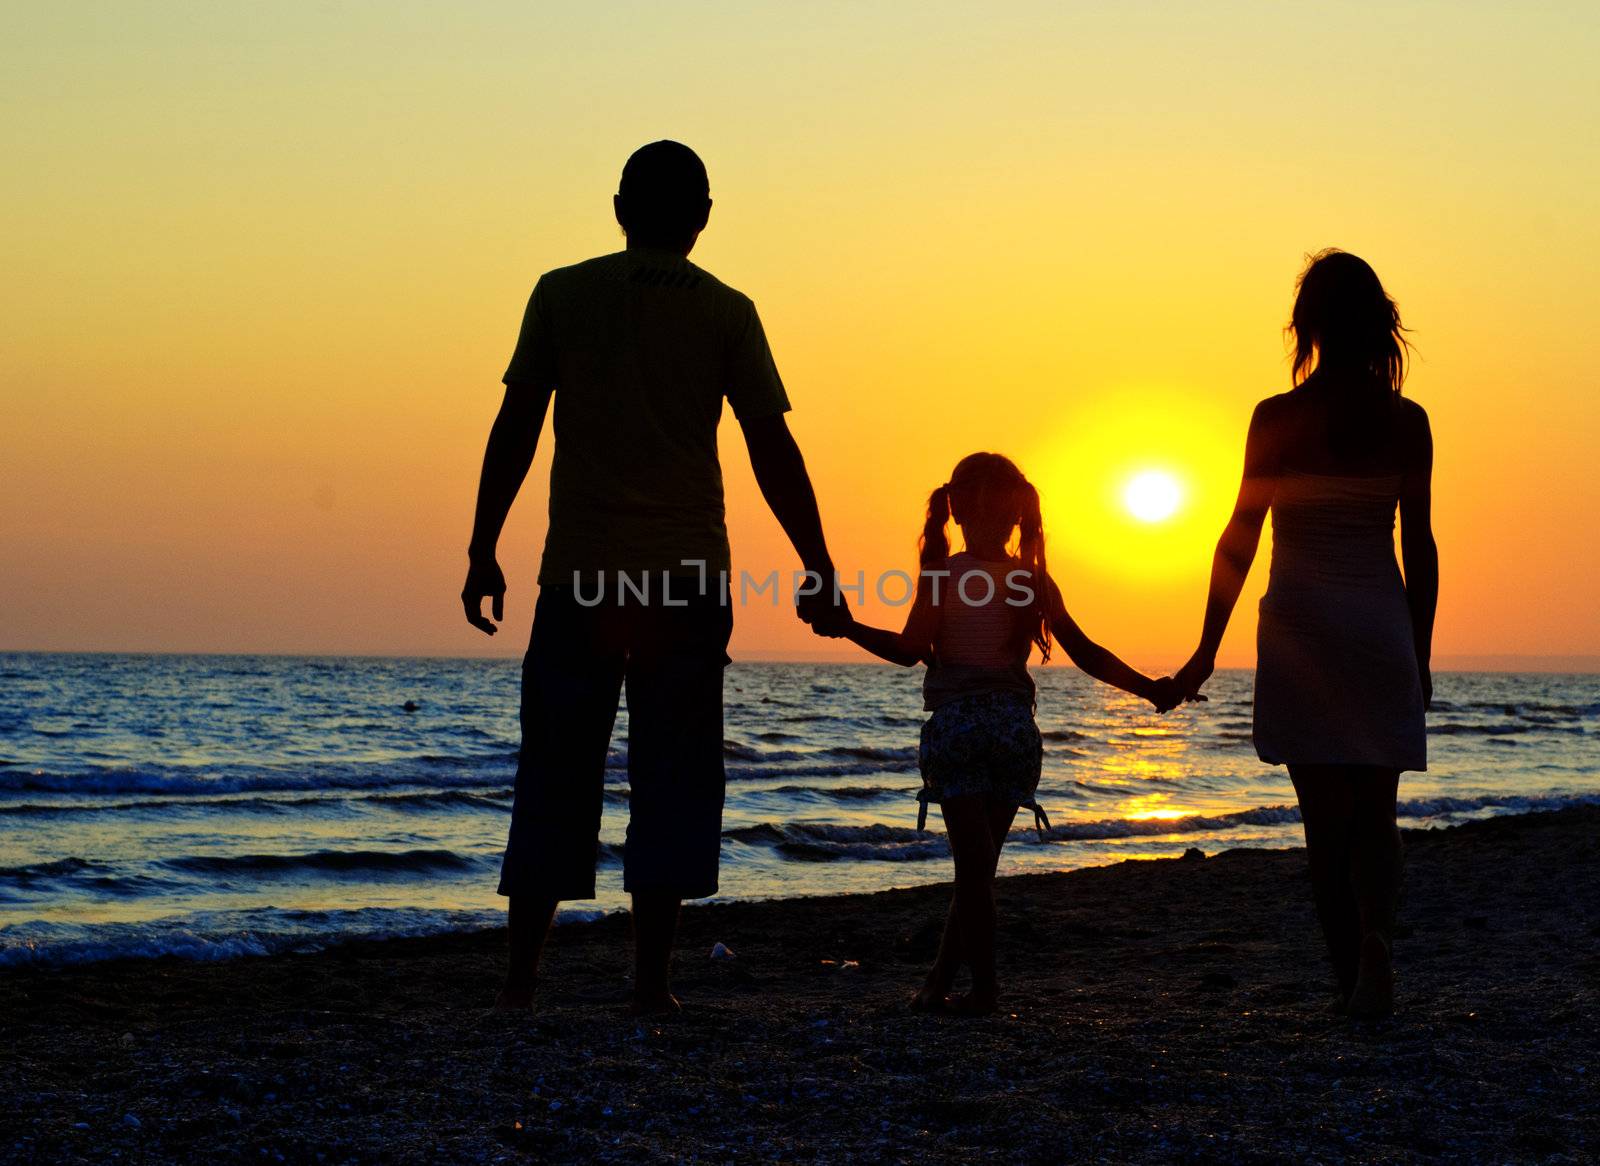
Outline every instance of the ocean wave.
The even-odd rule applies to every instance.
[[[836,777],[859,776],[882,773],[916,772],[917,764],[914,754],[908,758],[896,761],[850,762],[843,761],[779,766],[726,766],[726,774],[729,781],[738,780],[752,781],[809,777]]]
[[[414,849],[405,851],[329,850],[293,854],[187,855],[160,860],[160,865],[170,869],[199,874],[275,874],[304,872],[341,874],[346,873],[456,871],[470,870],[482,865],[482,860],[441,849]]]
[[[916,763],[918,750],[915,746],[893,747],[858,745],[833,746],[810,750],[781,749],[767,750],[726,739],[723,744],[724,759],[775,765],[797,762],[816,762],[820,759],[851,761],[870,761],[899,764]]]
[[[1085,740],[1093,739],[1089,735],[1075,730],[1065,729],[1040,730],[1040,737],[1046,742],[1059,742]]]
[[[343,910],[312,911],[261,908],[239,911],[204,911],[137,922],[78,924],[36,920],[0,927],[0,966],[59,966],[122,959],[175,958],[194,961],[213,961],[297,951],[316,951],[341,943],[464,933],[503,926],[504,914],[497,910],[479,911],[369,907]],[[557,925],[597,918],[606,913],[599,909],[563,908],[556,916]]]
[[[1257,808],[1217,815],[1188,815],[1172,818],[1105,819],[1089,822],[1062,823],[1044,831],[1043,838],[1049,841],[1096,841],[1232,830],[1242,827],[1291,825],[1300,822],[1299,808],[1286,806],[1256,807]],[[1026,827],[1021,827],[1021,832],[1028,832]]]
[[[1452,701],[1437,699],[1432,704],[1433,711],[1459,712],[1464,711],[1484,712],[1506,717],[1543,718],[1585,718],[1600,717],[1600,702],[1576,704],[1570,703],[1481,701]]]
[[[864,826],[800,823],[762,823],[724,831],[724,838],[749,844],[769,846],[789,858],[801,861],[835,861],[843,859],[902,862],[939,858],[948,854],[948,844],[943,835],[879,824]]]
[[[1196,814],[1173,818],[1114,819],[1059,824],[1044,833],[1047,841],[1091,841],[1178,834],[1221,832],[1245,827],[1266,827],[1298,824],[1302,818],[1296,806],[1281,805],[1260,807],[1214,815]],[[1523,796],[1491,795],[1464,797],[1438,797],[1398,801],[1397,816],[1403,819],[1422,819],[1457,816],[1495,810],[1522,813],[1556,810],[1572,806],[1600,804],[1600,794],[1566,794]],[[1026,827],[1018,827],[1013,832],[1027,832]]]
[[[497,789],[416,791],[393,793],[348,793],[284,797],[242,796],[170,796],[114,802],[97,801],[0,803],[0,816],[56,816],[89,813],[102,814],[124,811],[164,811],[285,814],[300,813],[310,808],[329,806],[361,807],[368,804],[404,810],[433,810],[465,807],[508,811],[513,791],[503,786]],[[625,789],[619,795],[626,799]]]
[[[785,785],[761,792],[779,795],[853,801],[907,796],[916,792],[917,787],[847,786],[826,787],[822,786]]]
[[[1465,797],[1442,796],[1402,800],[1397,805],[1397,815],[1403,818],[1422,819],[1480,813],[1484,811],[1499,811],[1517,814],[1553,811],[1576,806],[1600,805],[1600,793],[1565,793],[1542,795],[1487,794]]]
[[[473,792],[464,790],[423,791],[373,794],[354,799],[360,802],[368,802],[410,810],[428,810],[467,807],[509,812],[512,791],[507,788],[496,791]]]
[[[1518,734],[1551,733],[1585,734],[1587,730],[1581,725],[1552,723],[1548,721],[1502,721],[1481,724],[1458,722],[1430,723],[1427,730],[1430,735],[1441,736],[1475,735],[1506,736]]]
[[[96,867],[95,862],[77,857],[68,857],[63,859],[11,867],[0,868],[0,878],[19,883],[26,884],[41,880],[73,875]]]
[[[40,793],[62,795],[106,796],[149,794],[173,796],[310,791],[328,789],[357,790],[394,789],[408,786],[457,787],[483,786],[486,779],[481,770],[489,766],[504,766],[504,758],[456,758],[461,770],[440,772],[418,771],[405,764],[333,766],[322,764],[299,770],[271,769],[240,771],[197,769],[112,767],[63,772],[11,769],[0,771],[0,794]]]

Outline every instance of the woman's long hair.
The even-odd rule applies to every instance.
[[[1294,339],[1293,381],[1298,386],[1319,369],[1331,368],[1362,374],[1372,382],[1398,394],[1406,377],[1409,348],[1397,308],[1371,266],[1353,254],[1332,247],[1310,257],[1296,284],[1296,297],[1288,330]]]
[[[947,527],[952,515],[952,500],[959,497],[963,513],[985,512],[1002,521],[1009,520],[1019,533],[1017,554],[1032,577],[1033,603],[1030,609],[1030,641],[1040,649],[1042,663],[1049,660],[1051,646],[1044,533],[1038,492],[1011,460],[999,454],[981,452],[968,455],[958,463],[948,482],[934,489],[929,498],[924,528],[919,543],[919,557],[923,569],[942,569],[950,556]]]
[[[1318,373],[1334,374],[1337,380],[1318,376],[1317,381],[1339,386],[1327,436],[1332,451],[1343,456],[1359,456],[1390,434],[1407,369],[1409,348],[1397,308],[1371,266],[1355,255],[1331,247],[1310,257],[1297,282],[1297,292],[1288,331],[1294,340],[1293,383],[1301,386]]]

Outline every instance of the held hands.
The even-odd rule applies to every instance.
[[[1158,713],[1165,713],[1183,702],[1183,696],[1178,693],[1174,679],[1169,676],[1155,679],[1146,697],[1152,704]]]
[[[1177,690],[1183,700],[1205,700],[1198,691],[1214,671],[1214,659],[1198,650],[1172,678]]]
[[[1206,696],[1188,688],[1185,673],[1188,665],[1174,677],[1163,677],[1152,681],[1151,690],[1146,695],[1158,713],[1165,713],[1185,702],[1204,702],[1208,700]]]
[[[494,621],[502,621],[504,617],[504,596],[506,589],[505,578],[493,554],[469,557],[469,568],[461,596],[467,621],[474,627],[491,636],[498,632],[498,626],[482,614],[482,600],[487,597],[492,600],[491,608]]]
[[[810,626],[814,633],[825,638],[840,638],[846,635],[853,621],[849,609],[835,584],[836,575],[831,566],[826,572],[818,572],[822,580],[818,591],[801,593],[796,596],[796,612],[801,621]]]
[[[809,622],[813,633],[824,638],[847,638],[855,621],[846,606],[842,604],[827,615]]]

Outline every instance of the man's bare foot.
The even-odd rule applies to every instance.
[[[962,1017],[980,1017],[994,1014],[998,1008],[998,1000],[997,993],[988,992],[982,993],[974,992],[946,996],[943,1003],[943,1011],[950,1015]]]
[[[928,986],[924,986],[916,991],[909,1000],[909,1008],[915,1012],[926,1012],[935,1013],[944,1011],[947,994],[945,990]]]
[[[668,990],[663,990],[641,994],[635,993],[631,995],[625,1010],[626,1015],[632,1017],[661,1016],[669,1016],[681,1013],[682,1005]]]
[[[1348,1001],[1348,1012],[1351,1017],[1361,1019],[1376,1019],[1389,1015],[1393,1010],[1394,979],[1389,944],[1378,933],[1369,933],[1362,941],[1360,956],[1360,967],[1356,985]]]
[[[525,981],[507,981],[497,995],[494,1006],[496,1011],[528,1011],[532,1009],[537,979]]]

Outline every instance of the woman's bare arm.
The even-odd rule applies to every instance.
[[[1431,479],[1433,447],[1427,416],[1420,406],[1407,402],[1407,407],[1415,412],[1417,429],[1412,441],[1410,467],[1404,475],[1399,503],[1401,530],[1401,552],[1407,600],[1411,615],[1416,656],[1423,686],[1425,707],[1431,706],[1432,692],[1431,667],[1431,645],[1438,593],[1438,554],[1431,526]]]
[[[1218,542],[1214,556],[1200,645],[1175,678],[1179,692],[1186,696],[1195,693],[1213,671],[1218,650],[1258,548],[1261,530],[1275,493],[1278,471],[1277,441],[1271,419],[1271,401],[1260,402],[1252,415],[1247,439],[1244,469],[1234,511]]]

